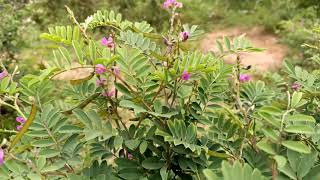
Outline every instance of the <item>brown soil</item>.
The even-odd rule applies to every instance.
[[[246,38],[248,38],[251,42],[254,47],[263,48],[266,50],[262,52],[252,53],[242,53],[241,55],[242,63],[245,65],[252,65],[253,69],[259,71],[274,70],[280,67],[284,58],[288,51],[288,47],[279,43],[278,37],[273,34],[267,32],[261,27],[246,28],[242,27],[235,27],[227,29],[218,30],[208,34],[200,43],[200,47],[204,52],[212,51],[217,52],[216,44],[216,40],[224,37],[222,36],[227,36],[232,37],[241,35],[246,33]],[[53,79],[58,80],[76,80],[83,79],[87,77],[92,73],[93,69],[89,68],[82,69],[78,69],[70,70],[60,74]],[[226,56],[225,60],[230,63],[235,62],[235,56]],[[74,64],[74,67],[78,67],[78,64]]]
[[[224,37],[222,36],[227,36],[232,37],[241,35],[246,33],[246,38],[248,38],[251,42],[254,47],[263,48],[266,50],[262,52],[252,53],[242,53],[241,57],[243,65],[251,65],[255,70],[260,71],[274,70],[280,67],[284,58],[288,51],[288,47],[279,43],[278,37],[273,34],[267,32],[261,27],[246,28],[242,27],[235,27],[233,28],[225,29],[216,31],[207,35],[201,42],[201,49],[206,52],[210,51],[217,52],[216,44],[216,40]],[[235,56],[228,56],[224,58],[227,62],[233,63],[235,59]]]

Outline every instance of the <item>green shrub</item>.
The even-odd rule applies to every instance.
[[[316,71],[310,72],[300,67],[295,67],[286,61],[284,70],[289,76],[285,78],[277,78],[273,86],[266,86],[263,81],[255,80],[250,76],[250,69],[241,65],[241,60],[238,55],[233,65],[224,64],[220,57],[231,54],[237,55],[242,52],[257,52],[262,50],[254,47],[242,36],[231,39],[227,37],[217,42],[220,52],[216,54],[205,54],[188,49],[187,42],[191,43],[202,32],[195,26],[184,25],[175,13],[180,5],[176,4],[166,10],[171,13],[169,32],[162,34],[155,33],[153,28],[146,21],[132,22],[124,19],[113,11],[98,11],[82,23],[78,22],[72,11],[68,11],[74,26],[60,26],[50,27],[48,33],[44,33],[40,36],[52,43],[53,59],[46,62],[46,67],[36,75],[29,74],[17,79],[18,70],[0,73],[0,105],[15,109],[19,116],[17,120],[21,125],[8,142],[4,140],[1,144],[0,153],[0,179],[192,179],[237,179],[242,180],[255,179],[314,179],[318,177],[319,110],[320,76]],[[97,28],[104,33],[104,39],[96,32]]]

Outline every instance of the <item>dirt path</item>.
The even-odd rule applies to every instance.
[[[256,47],[267,49],[263,52],[255,53],[245,53],[241,54],[242,61],[244,65],[252,65],[255,70],[260,71],[274,70],[280,67],[284,58],[288,51],[288,47],[279,43],[278,37],[272,34],[266,32],[263,28],[259,27],[249,28],[236,27],[232,28],[219,30],[209,34],[203,39],[201,43],[201,47],[205,52],[212,51],[217,51],[216,46],[216,40],[220,39],[224,36],[237,36],[242,34],[246,34],[246,36],[252,43]],[[229,56],[225,58],[227,62],[234,62],[235,57]]]

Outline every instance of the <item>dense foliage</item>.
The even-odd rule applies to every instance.
[[[0,75],[0,106],[17,111],[17,130],[0,130],[14,135],[0,144],[0,179],[156,179],[231,179],[247,180],[270,179],[319,179],[319,149],[320,74],[318,69],[308,70],[285,61],[283,68],[284,76],[273,77],[272,82],[267,85],[261,80],[254,79],[250,74],[250,67],[243,67],[239,54],[243,52],[258,52],[263,50],[253,46],[244,36],[232,38],[226,37],[217,42],[218,53],[205,54],[190,48],[189,44],[203,33],[196,25],[183,24],[180,14],[183,4],[174,0],[166,0],[162,8],[157,10],[169,13],[168,33],[158,33],[147,21],[129,21],[113,11],[99,11],[88,17],[81,23],[72,11],[67,8],[72,25],[49,26],[48,32],[41,34],[44,44],[52,50],[52,59],[43,62],[43,69],[37,74],[21,75],[18,66],[8,71],[3,65]],[[305,44],[309,49],[315,67],[319,65],[319,57],[315,55],[319,49],[317,44]],[[231,54],[235,55],[234,64],[225,64],[221,58]],[[314,30],[315,35],[320,31]]]

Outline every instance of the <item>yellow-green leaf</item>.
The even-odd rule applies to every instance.
[[[283,141],[282,144],[283,146],[287,147],[287,148],[297,152],[309,154],[311,152],[311,148],[307,146],[307,145],[302,142],[298,141]]]

